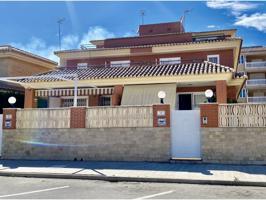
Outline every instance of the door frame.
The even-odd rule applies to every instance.
[[[191,94],[191,104],[192,104],[191,106],[192,110],[196,110],[200,109],[196,107],[194,105],[194,94],[206,94],[203,92],[180,92],[176,93],[176,99],[175,106],[176,110],[179,110],[179,95],[182,94],[180,95],[185,94]]]

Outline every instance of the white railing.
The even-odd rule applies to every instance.
[[[251,80],[247,80],[246,85],[249,86],[257,86],[266,85],[266,79],[249,79]]]
[[[247,99],[249,103],[266,103],[266,96],[258,96],[254,97],[248,97]]]
[[[266,68],[266,61],[262,62],[246,62],[245,64],[245,68],[249,69],[250,67],[250,69],[257,68]]]
[[[125,127],[153,127],[153,111],[152,106],[122,106],[118,107],[101,107],[87,108],[86,117],[86,128],[98,128]]]
[[[266,104],[220,104],[219,107],[219,127],[266,127]]]
[[[21,129],[26,128],[70,128],[70,109],[68,108],[53,109],[49,109],[45,108],[46,109],[29,109],[17,110],[16,122],[16,126],[19,130],[20,127]]]

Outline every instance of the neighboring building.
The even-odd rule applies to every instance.
[[[0,77],[8,77],[23,76],[27,76],[49,71],[54,69],[57,65],[57,63],[48,59],[39,56],[22,50],[16,48],[9,45],[0,46]],[[0,84],[0,100],[1,98],[0,115],[2,112],[2,108],[6,107],[10,107],[7,100],[11,96],[16,96],[17,100],[16,107],[23,107],[24,103],[24,88],[18,84],[10,83],[1,81]]]
[[[183,25],[179,22],[145,25],[139,26],[139,36],[91,41],[97,48],[58,51],[54,53],[60,58],[60,67],[54,71],[35,76],[35,78],[18,81],[26,88],[25,107],[64,107],[73,106],[74,85],[73,81],[65,81],[53,76],[58,76],[73,80],[76,73],[79,79],[78,100],[78,106],[138,105],[155,104],[160,102],[157,96],[158,91],[162,90],[166,92],[165,103],[169,103],[172,109],[185,110],[198,109],[200,103],[208,101],[204,95],[205,89],[212,89],[216,95],[212,100],[222,103],[233,102],[237,100],[240,91],[245,81],[244,77],[237,73],[238,60],[242,42],[240,38],[236,37],[236,29],[199,32],[184,32]]]
[[[245,86],[242,90],[240,95],[240,99],[245,102],[256,103],[262,102],[265,103],[266,101],[266,47],[260,46],[255,46],[251,47],[246,47],[242,48],[241,53],[241,55],[239,61],[239,71],[243,71],[247,74],[248,78],[248,79]]]

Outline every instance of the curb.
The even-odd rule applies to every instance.
[[[39,178],[48,178],[69,179],[91,180],[97,180],[115,182],[141,182],[162,183],[173,183],[194,184],[219,185],[241,186],[249,186],[266,187],[266,182],[261,182],[241,181],[219,180],[207,180],[201,179],[197,180],[191,179],[182,179],[160,178],[155,178],[135,177],[131,177],[109,176],[87,175],[68,174],[48,173],[28,173],[24,172],[20,173],[4,172],[0,172],[0,176],[13,177],[18,177]]]

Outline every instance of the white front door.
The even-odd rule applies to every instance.
[[[183,110],[185,111],[177,110],[172,110],[171,113],[171,148],[172,158],[177,159],[199,159],[201,158],[200,147],[200,111],[198,110]]]
[[[2,149],[2,128],[3,116],[4,115],[0,114],[0,155],[1,157]]]

